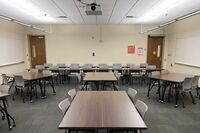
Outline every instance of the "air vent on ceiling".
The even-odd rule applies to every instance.
[[[58,18],[67,18],[67,16],[58,16]]]
[[[137,18],[134,16],[126,16],[126,18]]]

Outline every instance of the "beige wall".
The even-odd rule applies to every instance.
[[[146,62],[146,51],[144,51],[143,57],[136,54],[132,55],[127,55],[127,47],[129,44],[133,44],[137,47],[142,47],[145,49],[147,48],[147,34],[141,34],[141,25],[102,25],[102,43],[99,42],[100,38],[100,27],[95,25],[51,25],[51,34],[46,34],[46,46],[47,62],[56,64],[57,63],[64,63],[69,64],[74,63],[78,63],[82,64],[87,63],[92,63],[97,64],[102,63],[106,63],[110,64],[115,63],[120,63],[124,64],[129,63],[136,63]],[[198,74],[200,69],[195,67],[180,65],[174,63],[175,55],[176,38],[181,37],[186,37],[195,35],[200,33],[199,23],[200,19],[200,15],[186,19],[175,23],[169,26],[164,30],[165,34],[165,44],[163,61],[163,67],[168,69],[171,71],[181,72],[194,74]],[[0,67],[0,73],[10,73],[22,71],[30,66],[29,62],[30,60],[30,55],[28,45],[28,40],[27,35],[31,34],[38,35],[45,34],[42,32],[25,27],[19,25],[8,21],[0,20],[0,36],[15,38],[19,38],[24,40],[25,54],[25,63],[14,65]],[[149,34],[163,34],[159,31],[154,32]],[[95,57],[92,56],[92,52],[96,53]],[[173,64],[172,68],[170,64]]]
[[[100,26],[92,25],[52,25],[53,33],[46,35],[46,44],[47,62],[50,63],[67,63],[65,64],[78,63],[82,64],[89,63],[95,63],[93,64],[105,63],[109,64],[116,63],[120,63],[124,64],[129,63],[141,63],[146,62],[147,35],[140,34],[140,25],[102,25],[102,43],[99,42],[100,38]],[[127,54],[127,47],[129,44],[133,44],[137,47],[141,47],[145,49],[144,53],[141,57],[136,54],[130,55]],[[92,57],[92,52],[95,52],[96,56]]]
[[[26,40],[25,27],[21,26],[17,24],[15,24],[12,22],[0,19],[0,37],[5,38],[10,38],[23,40],[24,44],[23,44],[26,50]],[[25,63],[16,64],[14,65],[4,66],[0,66],[0,73],[13,73],[23,71],[26,67],[26,60]],[[26,51],[25,49],[24,53]]]
[[[167,51],[167,67],[170,71],[183,73],[194,74],[199,74],[200,72],[200,68],[196,67],[189,66],[177,64],[175,64],[175,55],[176,39],[179,38],[189,37],[197,35],[200,35],[200,29],[199,25],[200,19],[200,15],[198,15],[181,21],[175,22],[177,23],[172,24],[168,27],[166,33],[167,39],[168,43],[167,41],[168,48],[166,49]],[[171,66],[172,63],[172,68]]]

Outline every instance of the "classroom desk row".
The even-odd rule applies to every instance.
[[[31,72],[26,71],[22,72],[13,74],[8,74],[7,77],[12,78],[13,78],[13,82],[15,82],[14,75],[18,75],[22,76],[24,80],[28,82],[28,86],[30,87],[29,95],[30,93],[30,102],[32,102],[32,98],[33,90],[34,89],[33,86],[36,82],[39,86],[41,91],[41,97],[44,98],[46,97],[46,90],[45,85],[46,87],[46,81],[49,81],[51,86],[53,90],[53,94],[57,93],[55,91],[54,85],[53,78],[52,76],[54,75],[50,74],[41,72]],[[42,85],[42,81],[44,81],[43,83]]]
[[[169,85],[174,86],[175,92],[175,107],[179,106],[178,105],[178,99],[179,95],[180,87],[186,77],[194,77],[194,75],[185,74],[179,73],[169,73],[167,74],[153,75],[149,76],[150,80],[148,90],[147,97],[150,97],[150,92],[155,85],[156,84],[158,84],[158,91],[159,97],[159,101],[162,102],[164,101],[164,97],[165,91],[166,89]]]

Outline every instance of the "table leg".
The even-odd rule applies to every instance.
[[[2,100],[4,108],[5,114],[5,115],[7,119],[9,130],[13,129],[12,128],[10,121],[9,116],[7,109],[6,103],[5,102],[5,98],[2,99]]]
[[[178,107],[178,100],[179,94],[178,85],[175,85],[175,89],[176,97],[175,95],[176,99],[175,103],[176,101],[175,106],[176,107]]]
[[[165,82],[163,86],[162,98],[162,102],[164,102],[164,97],[166,90],[167,86],[167,82]]]
[[[41,98],[44,98],[43,90],[42,86],[41,81],[39,78],[39,83],[41,94]]]
[[[56,92],[54,86],[53,76],[52,78],[51,76],[51,86],[53,90],[53,93],[55,96]]]
[[[115,81],[112,81],[113,87],[116,92],[118,90],[114,82]]]
[[[30,102],[32,103],[33,102],[32,99],[33,88],[32,81],[29,81],[30,87]]]

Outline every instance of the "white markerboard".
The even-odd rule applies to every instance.
[[[197,35],[195,36],[183,38],[178,38],[177,41],[176,46],[176,50],[175,63],[177,63],[187,65],[198,67],[200,67],[200,35]]]
[[[1,38],[0,36],[0,66],[2,66],[14,64],[19,63],[24,61],[24,45],[23,41],[19,39],[9,38]]]

